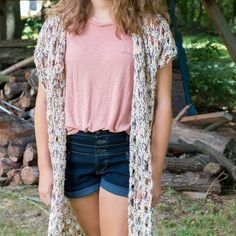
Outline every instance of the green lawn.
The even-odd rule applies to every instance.
[[[234,236],[236,231],[236,193],[234,194],[222,196],[213,195],[204,200],[192,200],[188,197],[171,189],[163,191],[160,204],[158,206],[159,211],[158,218],[158,236],[206,236]],[[0,208],[0,236],[30,236],[34,235],[39,236],[46,236],[47,221],[48,217],[47,211],[43,204],[39,203],[37,199],[37,187],[31,187],[22,186],[15,188],[0,188],[0,199],[1,203]]]
[[[174,235],[177,236],[234,236],[236,235],[236,194],[225,196],[209,195],[207,199],[199,200],[193,200],[186,196],[173,190],[169,190],[163,193],[164,200],[159,204],[159,212],[160,210],[158,229],[159,227],[159,235],[164,236]]]
[[[47,211],[44,207],[42,203],[38,202],[37,192],[37,188],[34,186],[21,186],[13,188],[0,188],[0,236],[37,236],[46,235],[46,231],[48,215]]]

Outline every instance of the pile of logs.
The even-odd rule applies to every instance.
[[[0,186],[10,185],[31,184],[37,184],[39,175],[37,164],[37,152],[33,121],[34,117],[34,110],[38,87],[38,79],[36,75],[36,69],[28,68],[23,70],[17,68],[19,67],[28,65],[32,63],[32,57],[24,60],[0,72]],[[7,45],[9,47],[9,41]]]
[[[8,112],[16,115],[25,119],[32,119],[34,115],[34,109],[37,92],[38,80],[35,69],[26,69],[24,70],[20,70],[16,72],[11,75],[0,75],[0,104],[1,108],[5,107]]]
[[[0,111],[0,185],[18,185],[23,183],[26,184],[36,184],[38,180],[37,155],[36,143],[34,131],[34,126],[29,122],[18,117],[14,115],[9,114],[3,111]]]
[[[220,193],[222,189],[222,185],[221,181],[225,179],[231,180],[232,182],[236,182],[236,141],[230,137],[224,136],[212,131],[208,131],[207,129],[200,129],[183,123],[178,121],[174,121],[172,127],[171,135],[165,165],[163,177],[163,186],[165,187],[170,186],[177,190],[190,191],[207,192]]]

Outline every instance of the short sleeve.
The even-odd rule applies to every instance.
[[[159,30],[160,41],[161,39],[160,46],[160,52],[159,56],[157,60],[157,65],[158,69],[162,68],[163,67],[172,59],[176,58],[177,54],[177,48],[169,25],[167,21],[164,17],[161,17],[162,20],[161,21]]]
[[[36,68],[36,74],[38,78],[38,79],[44,86],[44,88],[46,88],[47,76],[47,63],[48,53],[47,34],[47,20],[45,20],[39,32],[39,33],[36,45],[34,51],[34,61]]]

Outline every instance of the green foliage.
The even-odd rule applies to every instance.
[[[178,25],[182,32],[193,32],[191,33],[201,32],[202,28],[206,32],[213,34],[215,34],[215,27],[213,27],[212,23],[202,3],[202,1],[196,0],[176,0],[176,12],[178,20]],[[236,8],[236,1],[234,0],[226,0],[222,1],[217,1],[217,3],[225,18],[233,32],[236,32],[235,26]]]
[[[230,58],[225,47],[219,40],[217,37],[205,37],[207,36],[199,36],[185,37],[185,41],[184,46],[186,51],[190,73],[190,91],[192,99],[199,113],[227,110],[231,111],[236,104],[236,67]]]
[[[40,28],[41,29],[43,21],[42,19],[38,19],[30,17],[28,17],[23,21],[24,27],[23,33],[22,35],[22,39],[37,39]]]

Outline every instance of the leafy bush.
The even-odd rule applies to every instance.
[[[39,30],[41,29],[43,22],[41,18],[37,19],[36,18],[28,17],[23,21],[24,27],[23,33],[22,35],[22,39],[37,39]]]
[[[199,114],[200,113],[227,110],[231,111],[236,105],[236,67],[229,56],[225,47],[219,40],[217,37],[196,36],[198,37],[185,37],[185,42],[184,47],[185,47],[187,56],[190,73],[190,81],[189,81],[191,97],[194,104]]]

